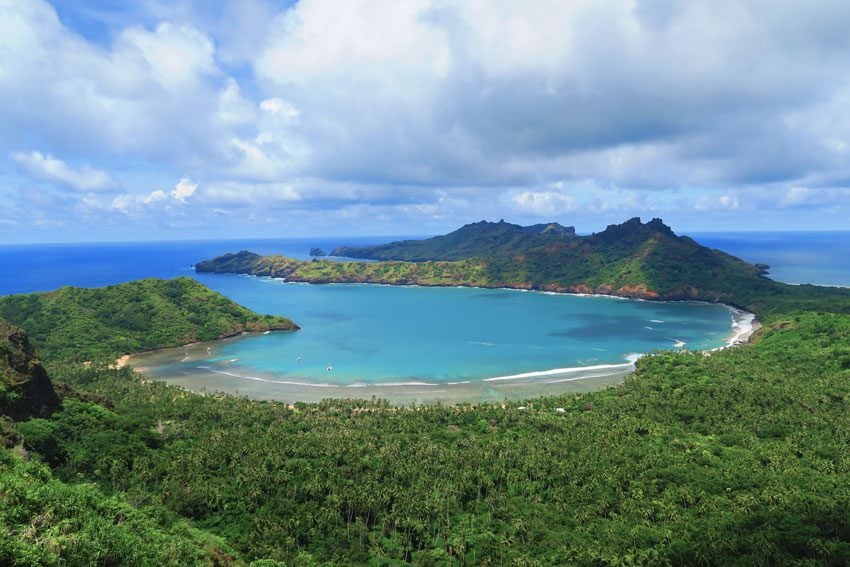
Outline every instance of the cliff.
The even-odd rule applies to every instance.
[[[0,319],[0,414],[17,421],[35,417],[46,417],[59,406],[59,400],[48,377],[24,331]]]

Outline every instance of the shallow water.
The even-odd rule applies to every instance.
[[[149,373],[194,389],[235,391],[260,398],[263,392],[277,392],[276,397],[290,400],[321,397],[380,397],[453,400],[486,395],[500,400],[513,390],[521,397],[531,390],[578,389],[628,372],[636,355],[658,349],[708,349],[725,345],[734,328],[731,311],[723,306],[698,303],[660,303],[600,297],[586,297],[517,291],[464,288],[437,288],[339,284],[323,285],[292,284],[265,278],[218,275],[215,288],[260,313],[285,313],[303,327],[292,333],[272,333],[134,357],[131,363]],[[591,383],[574,384],[589,378]]]

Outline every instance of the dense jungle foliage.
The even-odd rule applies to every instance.
[[[84,365],[95,342],[63,342],[72,326],[46,326],[46,315],[15,320],[25,329],[33,331],[64,401],[50,417],[0,423],[5,448],[0,453],[0,564],[121,564],[390,565],[408,563],[420,565],[733,565],[843,565],[850,562],[850,290],[780,285],[753,273],[730,292],[729,302],[757,312],[764,326],[750,344],[715,352],[657,352],[643,358],[622,386],[588,394],[540,398],[521,403],[396,408],[378,400],[340,400],[291,406],[230,396],[194,394],[101,362]],[[123,351],[123,344],[105,343],[103,361]],[[246,253],[229,258],[234,263],[259,261]],[[1,298],[0,305],[26,305],[21,298]],[[322,271],[328,262],[303,262]],[[645,245],[625,238],[622,248]],[[97,304],[95,289],[85,304]]]
[[[803,313],[770,317],[756,343],[715,353],[659,353],[644,358],[623,386],[590,394],[538,399],[526,404],[401,408],[374,401],[333,401],[292,406],[233,397],[195,395],[120,369],[57,363],[50,368],[54,378],[103,401],[99,404],[67,398],[51,419],[34,419],[16,425],[33,455],[54,471],[7,453],[2,465],[3,490],[1,514],[10,556],[56,560],[95,557],[129,563],[147,553],[152,561],[167,551],[174,557],[242,561],[269,558],[289,564],[523,564],[778,564],[804,560],[820,564],[844,564],[850,554],[850,319],[843,315]],[[119,508],[122,501],[134,505],[96,536],[102,505]],[[136,524],[168,546],[136,546]],[[57,499],[77,490],[86,504],[73,512]],[[208,533],[202,541],[185,526]]]
[[[169,280],[149,279],[95,289],[65,287],[53,292],[0,297],[0,317],[25,329],[30,339],[44,358],[55,360],[89,361],[115,358],[123,354],[184,345],[191,342],[223,338],[247,331],[288,330],[297,328],[292,321],[282,317],[258,315],[189,278],[177,278]]]

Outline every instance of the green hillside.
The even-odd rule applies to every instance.
[[[765,278],[762,269],[723,252],[702,246],[690,238],[678,236],[658,218],[644,224],[637,218],[609,227],[603,232],[583,237],[564,231],[524,233],[522,227],[505,223],[474,223],[448,235],[422,241],[408,241],[355,251],[347,249],[345,254],[359,254],[367,257],[398,256],[420,260],[426,247],[440,260],[362,262],[300,261],[280,256],[262,256],[246,251],[196,263],[197,272],[238,273],[285,278],[291,281],[318,283],[337,282],[496,287],[509,287],[563,292],[604,294],[652,299],[694,299],[732,303],[741,306],[751,305],[760,296],[794,294],[793,289]],[[449,242],[465,252],[454,254],[437,253]],[[509,245],[497,246],[491,239],[494,233],[508,237]],[[453,255],[484,254],[453,261]],[[483,253],[489,247],[501,250],[494,254]]]
[[[149,279],[97,289],[66,287],[52,292],[0,297],[0,317],[26,329],[31,341],[47,358],[79,361],[116,358],[124,354],[183,345],[191,342],[223,338],[248,331],[287,330],[298,329],[293,322],[282,317],[258,315],[189,278],[177,278],[170,280]]]
[[[129,502],[119,494],[112,495],[81,478],[68,482],[56,478],[51,470],[37,459],[24,458],[7,448],[0,451],[0,564],[11,567],[48,566],[133,565],[234,565],[233,552],[223,539],[193,527],[191,523],[165,511],[152,508],[140,510],[138,504]]]
[[[467,225],[449,234],[422,240],[409,240],[369,247],[336,247],[330,255],[337,256],[383,260],[419,261],[436,260],[458,260],[479,257],[510,256],[531,248],[549,245],[555,242],[568,241],[575,238],[575,227],[564,227],[557,223],[542,224],[525,227],[501,221],[497,223],[483,221]]]

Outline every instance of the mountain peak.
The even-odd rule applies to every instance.
[[[576,233],[574,226],[565,227],[557,222],[551,222],[547,223],[542,223],[523,227],[523,231],[527,234],[542,234],[565,235],[575,235]]]
[[[663,222],[662,218],[654,218],[647,223],[643,223],[640,217],[634,217],[622,223],[610,225],[603,231],[594,235],[603,238],[611,237],[619,239],[631,236],[646,236],[653,233],[660,233],[672,236],[676,236],[671,228]]]

